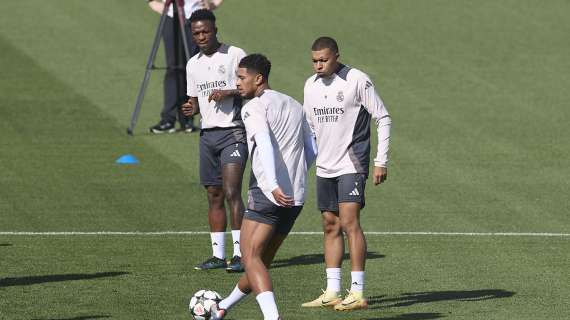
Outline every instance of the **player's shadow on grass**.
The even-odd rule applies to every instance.
[[[6,243],[0,243],[0,247],[12,246],[12,244]]]
[[[271,268],[276,268],[292,266],[305,265],[320,264],[324,263],[324,256],[321,252],[321,254],[306,254],[293,257],[288,259],[284,259],[274,260],[272,263]],[[367,252],[367,260],[384,258],[386,256],[375,252]],[[342,260],[349,260],[350,258],[349,254],[345,253]]]
[[[411,313],[409,314],[404,314],[395,316],[391,316],[384,318],[368,318],[362,320],[422,320],[439,319],[445,317],[443,314],[439,313]]]
[[[111,316],[105,315],[94,315],[92,316],[81,316],[70,318],[43,318],[31,319],[34,320],[89,320],[96,319],[111,318]]]
[[[53,282],[71,281],[78,280],[86,280],[102,278],[119,276],[129,274],[128,272],[99,272],[101,273],[85,274],[66,274],[52,275],[36,276],[32,276],[9,278],[0,278],[0,287],[19,286],[23,286],[30,285]]]
[[[388,298],[385,296],[374,296],[369,298],[369,304],[372,309],[399,307],[407,307],[415,304],[436,302],[443,301],[461,301],[465,302],[472,301],[479,301],[502,298],[509,298],[516,294],[515,292],[508,291],[500,289],[480,289],[482,290],[450,291],[434,291],[426,292],[404,293],[395,298]]]

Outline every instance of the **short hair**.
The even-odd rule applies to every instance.
[[[194,22],[208,20],[215,24],[216,19],[214,14],[210,10],[204,9],[200,9],[195,11],[191,14],[191,15],[189,19],[189,23],[193,23]]]
[[[249,70],[254,71],[262,75],[267,82],[271,68],[271,63],[265,55],[259,54],[250,54],[242,59],[239,63],[238,67],[245,68]]]
[[[325,36],[324,36],[317,38],[313,43],[312,48],[311,46],[312,51],[319,51],[327,48],[336,53],[338,53],[339,52],[338,45],[335,39]]]

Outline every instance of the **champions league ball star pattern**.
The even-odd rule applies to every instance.
[[[220,295],[217,292],[209,290],[200,290],[192,296],[189,305],[189,310],[194,320],[209,320],[211,316],[211,309],[212,305],[219,303],[222,299]]]

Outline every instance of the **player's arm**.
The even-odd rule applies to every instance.
[[[246,55],[245,51],[239,48],[235,47],[231,47],[231,53],[234,57],[232,67],[234,71],[229,78],[228,87],[236,87],[237,79],[237,72],[239,63]],[[231,89],[221,90],[217,89],[212,91],[208,98],[209,102],[213,100],[217,102],[221,101],[227,98],[234,97],[241,97],[237,88],[235,89]]]
[[[376,121],[378,139],[377,154],[374,160],[373,181],[374,185],[379,185],[387,179],[387,168],[390,137],[391,123],[391,118],[382,100],[376,91],[373,84],[367,77],[363,77],[359,83],[359,92],[362,104],[368,111]]]
[[[187,83],[186,94],[189,98],[187,102],[182,105],[182,111],[185,116],[192,116],[200,113],[200,108],[198,98],[198,93],[197,89],[196,82],[192,73],[193,69],[191,65],[191,61],[188,61],[186,68],[186,77]]]
[[[238,89],[234,89],[222,90],[217,89],[212,91],[208,98],[209,102],[213,100],[217,102],[221,101],[229,97],[240,97]]]
[[[306,159],[307,169],[312,165],[316,158],[318,151],[316,142],[316,138],[312,124],[311,120],[308,117],[305,112],[303,112],[302,129],[303,133],[304,147],[305,161]]]
[[[182,111],[184,115],[188,117],[193,116],[200,113],[199,103],[197,97],[190,97],[187,102],[182,105]]]
[[[277,182],[275,165],[274,148],[271,138],[269,127],[267,123],[266,110],[264,106],[251,100],[247,108],[242,109],[241,114],[246,130],[257,147],[254,151],[258,153],[262,169],[267,183],[270,190],[272,190],[272,194],[279,205],[285,207],[289,207],[294,204],[294,200],[285,194],[279,186]]]
[[[255,140],[257,152],[259,153],[259,157],[265,176],[276,202],[281,206],[286,207],[291,207],[294,203],[293,199],[285,194],[279,186],[277,182],[275,171],[275,160],[273,146],[269,132],[265,131],[262,131],[255,134],[253,138]]]
[[[231,47],[230,51],[231,50],[230,54],[234,56],[232,67],[234,72],[230,74],[228,86],[231,87],[236,87],[237,79],[237,73],[239,62],[247,55],[242,49],[235,47]],[[217,102],[221,101],[227,98],[234,97],[241,97],[237,88],[235,89],[231,89],[221,90],[217,89],[212,91],[208,98],[209,102],[213,100]]]
[[[303,132],[304,146],[305,158],[307,165],[307,170],[311,166],[316,159],[318,154],[317,140],[315,131],[314,120],[312,116],[311,108],[307,105],[308,95],[308,85],[312,82],[312,78],[310,78],[305,82],[304,91],[304,100],[302,108],[303,112]]]

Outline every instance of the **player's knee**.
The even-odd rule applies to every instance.
[[[241,193],[239,189],[235,187],[231,186],[233,187],[225,187],[224,190],[224,194],[226,199],[230,202],[238,201],[241,200]]]
[[[210,209],[211,208],[222,208],[224,205],[224,199],[222,190],[212,188],[210,189],[209,187],[207,194],[208,201]]]
[[[244,249],[242,245],[241,250],[241,254],[242,254],[241,258],[241,262],[245,268],[248,264],[249,264],[251,259],[251,255],[245,250]]]
[[[335,235],[340,233],[341,229],[341,227],[339,223],[335,221],[328,220],[324,220],[323,223],[323,229],[325,234],[328,235]]]
[[[242,262],[246,268],[248,264],[250,264],[255,259],[260,257],[259,251],[261,249],[255,246],[249,246],[245,248],[242,245],[241,249],[242,257]]]
[[[342,231],[346,233],[348,235],[360,233],[362,232],[361,226],[357,220],[352,220],[348,221],[342,221],[341,224]]]
[[[207,190],[207,195],[209,200],[211,199],[215,200],[213,199],[223,198],[223,192],[222,188],[218,187],[208,187]]]

